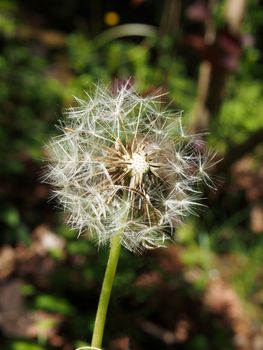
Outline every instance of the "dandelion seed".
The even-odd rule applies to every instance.
[[[207,172],[214,161],[214,155],[207,151],[203,153],[196,147],[197,135],[187,135],[182,125],[182,113],[169,110],[161,104],[157,95],[142,97],[126,84],[115,93],[98,86],[94,94],[88,96],[87,102],[76,98],[79,107],[67,109],[59,127],[62,131],[62,135],[52,139],[48,147],[51,160],[44,180],[54,186],[54,193],[63,209],[69,213],[68,224],[79,231],[79,235],[87,231],[95,238],[100,246],[109,243],[114,235],[122,229],[122,244],[131,251],[138,251],[163,246],[166,240],[170,239],[177,225],[183,221],[185,217],[195,212],[195,208],[202,206],[199,188],[200,182],[213,188],[213,183]]]

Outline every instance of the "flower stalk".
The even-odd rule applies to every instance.
[[[121,234],[120,232],[112,238],[111,246],[108,260],[102,287],[99,301],[96,316],[93,334],[92,339],[91,346],[97,348],[101,348],[106,318],[107,311],[109,303],[112,288],[115,276],[117,266],[120,254],[121,246]]]

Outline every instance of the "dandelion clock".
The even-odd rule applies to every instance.
[[[172,239],[176,228],[189,214],[194,213],[198,207],[202,206],[201,200],[200,184],[204,183],[213,188],[213,184],[207,172],[214,162],[214,155],[205,149],[205,145],[197,135],[186,135],[182,125],[182,112],[170,110],[161,100],[159,93],[142,98],[128,83],[114,92],[101,86],[97,86],[92,94],[88,95],[86,101],[77,99],[78,106],[67,110],[60,124],[61,135],[53,138],[47,147],[50,159],[44,180],[53,186],[53,192],[61,206],[69,214],[67,223],[79,233],[87,233],[96,241],[99,246],[108,245],[110,249],[109,257],[97,312],[91,346],[81,349],[101,349],[107,309],[112,285],[120,252],[121,245],[132,252],[141,253],[146,249],[158,248],[165,245],[166,241]]]

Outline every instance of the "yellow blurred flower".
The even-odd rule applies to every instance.
[[[120,17],[118,13],[113,11],[108,11],[110,12],[106,12],[104,16],[104,21],[106,25],[110,26],[114,26],[118,24],[120,20]]]

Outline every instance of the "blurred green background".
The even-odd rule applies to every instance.
[[[56,203],[48,201],[50,189],[39,181],[44,163],[43,144],[57,132],[54,126],[58,121],[64,108],[74,104],[73,96],[83,97],[93,83],[122,84],[128,77],[143,95],[161,87],[168,94],[173,106],[184,110],[184,122],[191,132],[209,131],[207,138],[210,145],[223,159],[213,171],[218,190],[205,193],[207,208],[197,217],[191,218],[178,229],[174,244],[165,249],[161,249],[137,256],[123,250],[111,301],[105,335],[105,348],[111,350],[173,350],[263,350],[263,164],[263,101],[262,96],[263,4],[262,0],[118,0],[66,0],[62,1],[0,0],[0,206],[0,350],[72,350],[87,343],[91,336],[97,303],[107,257],[107,249],[99,250],[86,239],[76,239],[76,233],[63,225],[64,215],[56,209]]]

